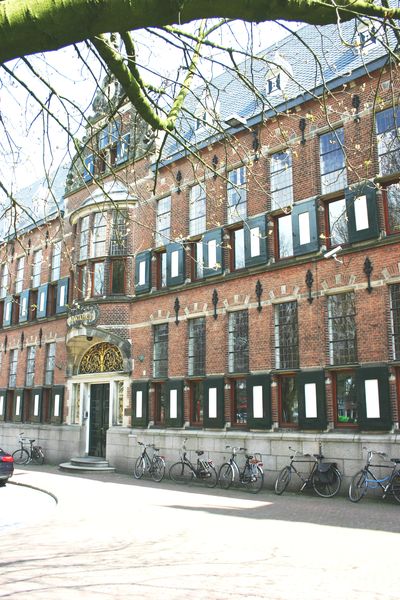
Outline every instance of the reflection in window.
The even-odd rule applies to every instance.
[[[42,249],[38,250],[33,253],[32,276],[32,287],[34,288],[39,286],[41,282],[41,278],[42,256]]]
[[[280,208],[284,208],[292,205],[293,201],[293,189],[292,166],[292,161],[291,152],[288,150],[283,152],[279,152],[272,155],[270,161],[271,208],[273,210]]]
[[[166,377],[168,374],[168,324],[154,325],[153,336],[153,377]]]
[[[35,362],[36,352],[36,346],[29,346],[27,354],[26,375],[26,382],[25,382],[27,387],[32,387],[34,383]]]
[[[244,229],[238,229],[233,232],[233,242],[234,254],[233,256],[234,260],[234,264],[233,266],[234,270],[240,269],[245,267],[245,246],[244,233]]]
[[[329,203],[328,208],[329,230],[329,236],[330,246],[343,245],[347,244],[349,242],[348,229],[348,222],[345,199],[341,199]]]
[[[192,424],[203,424],[204,408],[204,387],[202,381],[196,381],[190,384],[191,410],[191,420]]]
[[[291,214],[290,214],[277,218],[278,232],[278,254],[279,258],[283,258],[293,256],[293,243],[292,222],[292,218]]]
[[[248,408],[247,387],[246,383],[246,379],[236,379],[231,382],[231,386],[233,389],[233,419],[235,424],[247,424]]]
[[[378,153],[379,169],[381,175],[388,175],[400,171],[400,141],[398,132],[400,125],[400,109],[397,107],[393,107],[376,114],[376,126]]]
[[[281,303],[275,306],[275,352],[276,368],[282,369],[297,368],[299,364],[298,320],[297,315],[297,301]]]
[[[338,423],[357,423],[358,414],[357,411],[356,383],[355,382],[355,373],[351,371],[346,371],[348,372],[337,373],[335,378],[336,402],[337,411],[336,418]]]
[[[388,186],[386,190],[386,204],[387,216],[388,224],[387,222],[388,233],[400,233],[400,184],[396,183]]]
[[[155,424],[164,424],[166,419],[166,411],[168,391],[165,383],[154,383],[155,399]]]
[[[16,277],[15,282],[15,293],[17,294],[21,292],[23,288],[25,257],[23,256],[17,259]]]
[[[353,363],[357,361],[355,310],[355,300],[354,293],[348,293],[329,296],[328,301],[328,320],[330,363],[335,365]]]
[[[346,186],[347,182],[344,147],[344,128],[340,128],[320,136],[320,161],[321,183],[321,194],[327,194],[342,189]]]
[[[188,372],[189,376],[202,375],[205,373],[205,337],[206,333],[205,324],[205,317],[203,317],[188,320],[188,337],[189,341],[188,352]]]
[[[92,237],[92,256],[95,257],[104,256],[106,253],[106,216],[102,213],[96,213],[94,216],[93,230]]]
[[[166,245],[170,240],[170,232],[171,210],[171,197],[167,195],[167,197],[160,199],[157,203],[156,230],[156,245],[159,246]]]
[[[249,349],[248,326],[248,310],[229,313],[229,346],[228,350],[229,360],[229,372],[236,372],[240,373],[249,371]]]
[[[104,265],[104,262],[96,262],[93,266],[93,287],[92,294],[93,296],[104,295],[105,293]]]
[[[281,420],[282,424],[298,424],[298,398],[296,380],[295,376],[282,376],[279,380],[280,401],[281,413]]]
[[[45,385],[52,385],[54,381],[54,374],[55,360],[56,346],[55,341],[46,345],[46,352],[45,375]]]
[[[79,256],[79,260],[85,260],[88,256],[89,231],[89,227],[90,221],[88,216],[82,218],[80,228],[80,237]]]
[[[247,213],[246,175],[246,171],[245,167],[241,167],[228,173],[228,184],[227,188],[228,202],[228,223],[232,223],[246,219]]]

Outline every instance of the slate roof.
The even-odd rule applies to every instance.
[[[308,25],[289,35],[258,54],[256,59],[247,59],[239,65],[240,72],[254,87],[256,94],[251,94],[250,89],[238,75],[228,70],[212,80],[207,86],[215,101],[218,97],[219,111],[219,121],[222,125],[230,115],[237,114],[245,119],[250,127],[261,120],[275,115],[322,93],[323,89],[332,89],[382,66],[387,61],[387,50],[377,35],[376,41],[369,44],[367,52],[361,52],[358,44],[357,27],[358,21],[354,20],[341,24],[340,28],[335,25],[318,26]],[[186,143],[200,147],[217,139],[218,131],[210,127],[196,131],[193,115],[206,86],[202,86],[190,92],[178,125],[179,134]],[[266,81],[269,69],[279,62],[283,63],[282,71],[288,79],[284,88],[269,94],[266,90]],[[165,145],[163,155],[163,164],[167,164],[185,154],[184,145],[169,137]],[[388,42],[393,47],[395,42],[393,34],[389,32]],[[219,134],[233,131],[226,124]],[[397,7],[400,3],[396,0]]]

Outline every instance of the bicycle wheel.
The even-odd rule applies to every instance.
[[[234,481],[234,471],[232,466],[228,463],[223,463],[219,471],[218,478],[220,485],[221,489],[229,489]]]
[[[281,495],[286,489],[288,486],[291,479],[291,470],[290,466],[285,466],[279,473],[275,481],[275,487],[274,485],[275,492],[277,495]]]
[[[367,490],[367,475],[365,470],[361,470],[355,474],[352,479],[350,484],[348,494],[349,492],[349,498],[352,502],[356,502],[360,501],[365,494]]]
[[[194,478],[194,474],[192,470],[186,462],[178,461],[171,466],[169,470],[169,476],[171,480],[177,483],[190,483]]]
[[[326,474],[324,473],[323,479],[316,469],[313,473],[311,483],[315,492],[320,496],[326,498],[333,497],[340,491],[342,477],[340,472],[336,467],[332,467]]]
[[[243,474],[242,478],[242,482],[247,490],[252,493],[258,493],[262,489],[264,481],[264,473],[262,469],[257,465],[246,465]]]
[[[165,463],[163,459],[162,458],[157,456],[154,460],[152,464],[151,473],[152,479],[157,482],[161,482],[165,474]]]
[[[33,447],[31,456],[33,463],[39,465],[43,465],[44,461],[44,454],[41,448],[37,447]]]
[[[29,462],[29,454],[27,450],[23,448],[16,450],[12,455],[15,464],[19,465],[26,464]]]
[[[212,488],[216,487],[218,480],[218,476],[215,467],[211,465],[207,465],[207,467],[203,473],[203,475],[201,479],[205,484],[207,487]]]
[[[142,478],[145,472],[146,468],[146,462],[143,456],[139,456],[137,459],[135,464],[133,473],[135,478],[138,479]]]
[[[396,472],[391,482],[391,490],[393,494],[393,495],[397,502],[400,502],[400,472]]]

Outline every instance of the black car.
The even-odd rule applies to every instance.
[[[5,485],[10,477],[13,475],[14,467],[14,460],[12,456],[0,448],[0,487]]]

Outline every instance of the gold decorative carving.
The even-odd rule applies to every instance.
[[[102,342],[95,345],[88,350],[84,355],[81,361],[79,371],[80,374],[98,373],[121,371],[123,370],[123,359],[120,350],[115,346],[106,342]]]

